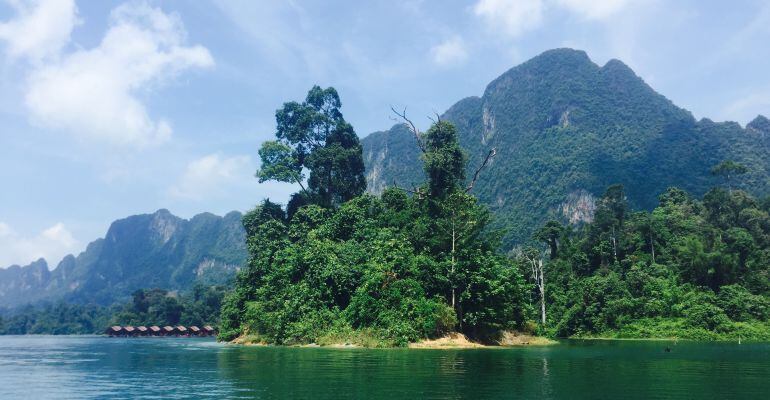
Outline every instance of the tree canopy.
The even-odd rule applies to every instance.
[[[512,261],[499,252],[499,234],[486,228],[492,216],[463,188],[466,157],[458,143],[455,127],[440,120],[419,137],[428,181],[411,195],[405,189],[389,188],[378,197],[364,194],[357,180],[362,174],[360,145],[348,135],[355,135],[338,112],[339,102],[335,90],[313,88],[304,104],[288,103],[277,113],[278,141],[266,143],[261,149],[280,148],[280,157],[264,157],[259,177],[286,177],[297,180],[303,167],[310,170],[307,189],[311,201],[285,210],[267,200],[244,216],[250,260],[223,306],[222,339],[248,334],[270,343],[296,343],[373,340],[381,344],[402,344],[459,330],[479,339],[524,323],[526,290],[522,275]]]
[[[327,207],[334,207],[363,193],[365,189],[364,167],[359,140],[351,125],[345,121],[340,110],[341,104],[337,91],[333,88],[323,89],[315,85],[308,93],[304,102],[287,102],[276,113],[276,140],[264,142],[259,151],[261,166],[256,174],[260,182],[272,180],[299,184],[302,189],[301,195],[295,199],[302,204],[311,203]],[[309,171],[305,187],[305,171]]]

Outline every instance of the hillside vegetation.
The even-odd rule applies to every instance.
[[[544,174],[502,169],[510,150],[487,151],[485,158],[469,162],[454,123],[439,119],[423,134],[401,113],[407,123],[397,129],[409,136],[426,179],[407,186],[396,181],[378,195],[364,194],[361,145],[340,112],[341,103],[334,89],[313,87],[304,103],[289,102],[276,112],[276,140],[263,143],[258,179],[294,182],[301,188],[285,208],[267,200],[243,217],[250,257],[247,267],[238,274],[235,290],[223,301],[221,339],[275,344],[350,343],[368,346],[403,345],[458,332],[481,342],[496,342],[512,329],[558,337],[669,337],[712,340],[723,339],[770,340],[770,288],[770,199],[758,200],[739,188],[757,184],[756,163],[747,165],[728,159],[710,166],[697,159],[715,184],[701,200],[678,187],[665,188],[652,212],[635,211],[628,192],[642,193],[638,186],[609,185],[591,204],[580,224],[565,224],[556,219],[538,225],[533,222],[543,217],[534,206],[527,218],[514,224],[502,221],[509,238],[524,237],[526,242],[505,253],[492,213],[472,195],[498,178],[498,189],[506,183],[495,172],[541,178],[529,192],[559,190],[549,179],[583,179],[580,174],[553,176],[555,166],[535,159],[530,162],[544,167]],[[592,120],[574,108],[558,126],[545,129],[553,134],[550,158],[572,145],[564,136],[575,138],[589,134],[566,121],[569,117],[585,126]],[[668,102],[658,96],[657,103],[636,102],[653,113],[648,119],[625,116],[653,131],[665,120],[674,117],[686,120],[688,113],[660,111]],[[605,132],[600,142],[617,141],[609,158],[636,160],[641,147],[620,151],[635,143],[621,143],[605,125],[596,124],[590,132]],[[599,70],[582,61],[580,53],[557,51],[547,57],[565,57],[586,74],[628,73],[614,62]],[[643,173],[642,169],[625,168],[621,171],[602,170],[603,180]],[[660,152],[683,151],[680,133],[669,132],[679,148]],[[538,141],[538,133],[531,130],[522,140]],[[646,174],[655,176],[664,173],[648,165]],[[494,85],[518,86],[505,80]],[[676,171],[683,181],[688,171]],[[468,108],[478,100],[465,100]],[[461,115],[455,108],[446,114]]]
[[[173,291],[192,289],[195,284],[211,285],[228,283],[246,262],[245,233],[241,224],[241,213],[233,212],[221,217],[206,213],[197,215],[189,220],[176,217],[166,210],[160,210],[152,214],[136,215],[113,222],[104,238],[90,243],[85,251],[77,256],[67,255],[53,270],[49,270],[47,262],[42,259],[24,267],[14,266],[0,270],[0,310],[44,302],[53,303],[59,302],[107,306],[127,300],[135,290],[155,287]]]
[[[738,187],[756,195],[770,194],[770,122],[761,115],[744,128],[734,122],[716,123],[706,119],[696,121],[689,112],[677,107],[650,87],[622,62],[613,59],[601,67],[593,63],[583,51],[559,49],[546,52],[506,72],[488,85],[482,97],[470,97],[458,102],[440,117],[457,127],[460,143],[469,156],[468,176],[492,147],[497,149],[498,155],[474,188],[474,193],[496,216],[494,226],[506,229],[502,244],[508,249],[526,242],[537,228],[549,219],[574,223],[591,221],[597,199],[610,184],[623,184],[631,208],[651,210],[657,203],[657,197],[669,187],[678,187],[699,198],[719,182],[710,172],[711,167],[724,160],[730,159],[745,165],[749,171]],[[380,193],[395,182],[405,188],[425,181],[414,137],[400,123],[388,131],[373,133],[362,140],[368,188],[371,193]]]

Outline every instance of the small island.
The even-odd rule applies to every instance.
[[[244,344],[306,346],[448,348],[548,344],[556,337],[599,338],[665,338],[707,340],[770,340],[768,299],[759,293],[767,292],[766,262],[770,227],[765,204],[729,186],[746,168],[729,160],[711,170],[715,175],[724,176],[729,190],[714,187],[701,202],[675,187],[660,195],[660,204],[653,212],[631,211],[622,185],[611,185],[596,203],[592,221],[568,227],[555,220],[546,223],[529,242],[505,249],[500,240],[503,232],[493,227],[491,211],[478,202],[472,191],[498,152],[494,147],[485,149],[477,165],[469,165],[454,125],[436,116],[427,132],[420,132],[404,111],[393,111],[412,135],[423,165],[425,183],[404,188],[395,180],[378,195],[367,193],[361,145],[351,125],[344,120],[337,91],[315,86],[303,102],[289,102],[276,112],[276,140],[265,142],[259,151],[262,164],[256,175],[260,182],[272,180],[293,183],[300,189],[284,207],[267,199],[243,218],[250,256],[247,267],[237,275],[235,289],[224,298],[219,339]]]

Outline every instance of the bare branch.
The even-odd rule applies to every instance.
[[[489,162],[496,154],[496,148],[492,148],[488,153],[486,157],[474,174],[472,180],[468,186],[465,191],[466,193],[470,192],[473,188],[477,180],[482,169],[486,167]]]
[[[417,187],[413,187],[413,190],[399,187],[394,177],[393,182],[393,188],[415,195],[419,199],[424,199],[426,194]]]
[[[392,105],[390,110],[406,123],[408,127],[413,134],[417,142],[419,148],[423,153],[427,153],[425,147],[420,137],[420,133],[419,131],[410,119],[407,118],[406,113],[406,107],[400,114]]]

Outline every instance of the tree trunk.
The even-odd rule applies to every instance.
[[[451,305],[453,309],[456,313],[456,294],[454,278],[456,258],[456,253],[455,255],[456,247],[456,232],[454,219],[453,217],[452,226],[452,231],[451,254],[451,267],[450,274],[451,296]]]
[[[652,262],[655,263],[655,258],[654,241],[652,231],[652,227],[650,227],[650,244],[651,248]]]
[[[541,311],[541,322],[544,327],[546,323],[546,317],[545,294],[545,288],[543,264],[542,260],[539,260],[540,279],[539,288],[540,293]]]

